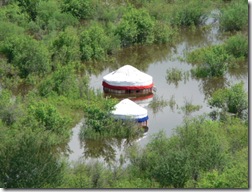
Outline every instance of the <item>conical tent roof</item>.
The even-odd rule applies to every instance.
[[[147,86],[147,88],[152,87],[153,85],[153,80],[152,76],[149,75],[140,71],[134,67],[129,65],[126,65],[110,73],[103,77],[103,83],[113,86],[117,86],[121,87],[126,86],[130,86],[134,87],[141,86]]]
[[[138,121],[138,122],[142,122],[148,120],[148,116],[147,111],[146,109],[138,105],[134,102],[128,99],[123,99],[123,100],[119,102],[119,103],[115,105],[115,109],[112,111],[112,115],[116,118],[121,119],[134,119]]]

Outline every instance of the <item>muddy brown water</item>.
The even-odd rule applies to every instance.
[[[143,137],[133,141],[141,147],[145,146],[150,140],[152,136],[160,131],[164,131],[169,138],[173,133],[173,129],[182,124],[185,117],[194,117],[205,113],[209,113],[211,110],[206,101],[215,90],[229,86],[239,82],[243,80],[245,89],[248,90],[248,68],[246,63],[234,70],[230,70],[224,77],[220,78],[195,79],[190,76],[190,70],[194,67],[189,63],[182,61],[181,58],[184,58],[186,53],[194,49],[204,46],[221,43],[225,37],[220,34],[218,30],[218,24],[212,19],[208,19],[207,24],[209,29],[202,30],[196,29],[188,31],[181,31],[179,41],[175,46],[171,47],[165,45],[141,46],[137,46],[125,49],[118,53],[114,61],[109,65],[96,73],[91,75],[90,80],[90,87],[97,89],[102,91],[102,80],[103,76],[120,67],[127,64],[132,65],[153,77],[155,87],[156,91],[153,97],[142,101],[136,101],[147,109],[149,118],[148,123],[148,130]],[[95,141],[86,140],[81,142],[78,135],[82,125],[83,120],[73,128],[73,135],[68,145],[70,150],[69,157],[69,161],[86,160],[96,160],[107,161],[114,160],[118,161],[129,143],[126,139],[114,139]],[[167,71],[173,68],[181,70],[183,74],[188,74],[180,81],[174,83],[166,81]],[[168,101],[172,99],[176,103],[172,106],[167,106],[154,109],[148,105],[153,99],[162,99]],[[187,115],[182,109],[186,102],[195,105],[202,107],[197,111]]]

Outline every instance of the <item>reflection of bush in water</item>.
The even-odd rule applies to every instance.
[[[82,148],[84,148],[84,157],[86,158],[90,157],[91,158],[96,158],[103,157],[107,163],[117,160],[115,159],[116,155],[116,149],[118,148],[119,149],[126,146],[131,145],[132,142],[142,137],[144,132],[148,131],[148,129],[149,128],[137,126],[135,122],[131,121],[115,121],[114,119],[113,123],[114,122],[113,128],[109,131],[102,133],[98,133],[93,130],[93,129],[85,127],[82,127],[79,136],[81,143]],[[116,134],[118,136],[112,136]],[[125,135],[125,137],[121,136]]]
[[[159,111],[162,111],[163,108],[167,106],[169,106],[172,111],[174,111],[175,107],[178,108],[178,105],[176,104],[175,97],[173,94],[170,99],[168,101],[163,99],[163,97],[159,97],[155,96],[154,98],[149,105],[149,106],[153,111],[154,115],[155,114]]]
[[[190,102],[186,100],[185,101],[185,105],[181,107],[181,110],[187,115],[191,114],[193,112],[198,111],[203,107],[200,105],[193,105],[192,102]]]
[[[183,80],[185,84],[189,79],[190,75],[191,74],[187,71],[188,72],[183,72],[182,74],[182,70],[176,69],[177,68],[173,68],[169,70],[167,68],[166,75],[166,80],[168,84],[169,84],[173,83],[176,87],[178,86],[178,82]]]

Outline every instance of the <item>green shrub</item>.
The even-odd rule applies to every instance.
[[[0,42],[1,42],[7,38],[11,37],[9,36],[21,35],[19,34],[24,34],[24,30],[25,31],[23,28],[19,27],[15,24],[9,22],[1,21],[0,22]]]
[[[61,116],[60,114],[54,106],[41,101],[42,102],[34,102],[29,105],[28,109],[29,117],[27,118],[34,118],[45,130],[55,134],[60,137],[63,138],[68,139],[70,135],[70,131],[68,127],[69,125],[70,120]]]
[[[225,42],[224,46],[228,54],[234,56],[236,58],[244,57],[247,58],[248,56],[248,38],[246,36],[239,34],[238,34],[231,37],[227,40]]]
[[[227,70],[228,66],[227,64],[229,56],[223,46],[218,45],[216,46],[212,46],[201,50],[200,52],[202,51],[201,55],[199,57],[198,62],[202,62],[195,68],[197,69],[193,69],[192,72],[195,76],[200,77],[214,77],[223,76]],[[194,60],[197,61],[197,60],[198,59]]]
[[[78,61],[80,61],[79,39],[77,32],[73,27],[67,27],[64,31],[59,33],[52,43],[52,61],[55,63],[67,64],[71,62]]]
[[[18,5],[19,6],[21,7],[22,11],[29,15],[29,19],[33,21],[35,21],[37,16],[37,7],[40,1],[41,0],[14,0]]]
[[[64,0],[62,7],[63,12],[68,12],[75,16],[76,18],[81,19],[91,19],[95,12],[95,10],[92,3],[94,1],[90,0]]]
[[[82,60],[86,61],[91,60],[103,60],[106,58],[108,51],[109,53],[111,43],[110,42],[110,37],[108,37],[103,27],[97,23],[94,23],[87,29],[81,32],[80,39],[80,46],[81,56]]]
[[[179,26],[186,26],[184,27],[195,25],[193,26],[197,26],[203,23],[206,18],[206,14],[204,9],[205,7],[203,6],[207,6],[201,1],[195,0],[194,1],[190,1],[188,2],[182,1],[179,3],[177,5],[172,11],[170,22],[172,25]]]
[[[131,45],[137,43],[151,43],[154,41],[154,37],[153,32],[154,22],[153,20],[147,11],[148,10],[142,9],[136,9],[132,7],[128,7],[122,18],[122,19],[119,24],[116,32],[120,37],[122,46],[126,46]]]
[[[155,24],[153,31],[154,35],[154,43],[170,43],[170,44],[174,43],[176,39],[178,34],[176,29],[171,27],[171,26],[163,22],[157,21]]]
[[[35,40],[28,36],[20,35],[22,36],[12,36],[8,38],[5,39],[0,47],[0,53],[3,53],[7,58],[9,63],[16,67],[18,67],[20,77],[25,78],[30,74],[33,73],[39,75],[44,75],[50,71],[51,70],[49,60],[49,54],[47,49],[42,43]]]
[[[58,153],[54,150],[48,145],[48,133],[26,129],[20,126],[20,130],[11,130],[1,131],[1,136],[4,134],[6,137],[1,138],[0,159],[1,168],[0,175],[0,184],[2,188],[42,188],[46,186],[46,185],[54,188],[61,184],[66,164],[60,159]]]
[[[135,138],[141,134],[143,130],[142,130],[138,127],[134,121],[126,121],[116,120],[111,116],[111,112],[113,108],[116,103],[116,101],[111,99],[106,99],[102,98],[98,101],[94,101],[90,103],[84,107],[85,119],[85,124],[82,130],[81,129],[80,137],[83,139],[92,139],[109,138],[113,137],[122,138],[126,138],[130,139]]]
[[[43,81],[40,83],[38,87],[39,93],[42,97],[47,97],[51,95],[58,95],[58,96],[62,95],[68,98],[75,98],[75,99],[80,97],[80,93],[79,84],[77,76],[74,71],[73,67],[69,66],[61,67],[50,76],[49,76]]]
[[[236,84],[234,85],[229,88],[225,89],[220,89],[213,93],[212,98],[208,100],[208,102],[211,106],[215,107],[220,108],[224,111],[231,112],[229,113],[234,113],[239,115],[243,114],[241,113],[248,108],[248,95],[243,88],[243,84],[242,82],[238,84]]]
[[[233,31],[246,30],[248,26],[248,3],[246,2],[238,1],[232,1],[229,6],[226,7],[221,10],[220,20],[220,24],[221,28],[225,31]]]
[[[134,153],[130,153],[130,157],[131,163],[136,175],[141,178],[142,177],[152,179],[161,184],[161,187],[170,188],[174,187],[177,188],[183,188],[188,180],[191,179],[195,182],[200,178],[200,173],[202,170],[209,171],[216,168],[222,170],[226,163],[226,154],[228,149],[227,142],[221,130],[221,126],[217,122],[213,122],[205,119],[205,117],[202,117],[186,121],[182,126],[175,128],[176,134],[169,138],[166,137],[164,132],[160,132],[153,137],[144,150],[140,150]]]
[[[22,12],[22,9],[15,3],[11,4],[9,4],[5,6],[1,7],[0,12],[1,23],[2,22],[9,22],[17,25],[14,27],[18,28],[18,26],[21,27],[26,27],[29,21],[29,17],[27,13],[26,12]],[[2,23],[0,26],[2,27]]]
[[[37,6],[37,15],[35,23],[39,26],[39,28],[47,32],[53,31],[56,30],[62,30],[66,28],[68,26],[72,26],[78,23],[78,20],[74,16],[69,13],[61,12],[59,3],[55,1],[40,1],[38,5]]]

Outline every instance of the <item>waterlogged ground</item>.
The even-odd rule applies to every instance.
[[[197,29],[186,31],[180,31],[180,41],[173,47],[155,45],[151,46],[127,48],[118,53],[114,61],[106,68],[100,69],[98,68],[96,74],[91,75],[90,86],[94,88],[102,91],[102,80],[103,76],[120,67],[127,64],[132,65],[148,74],[152,76],[155,84],[156,90],[153,98],[141,101],[138,101],[140,105],[144,106],[148,111],[149,118],[148,123],[148,130],[143,137],[132,142],[136,142],[141,146],[145,146],[149,141],[153,134],[157,133],[162,130],[170,137],[173,133],[173,129],[182,124],[185,117],[191,117],[200,115],[205,113],[209,113],[211,110],[207,103],[210,94],[217,89],[232,85],[243,80],[246,90],[248,90],[248,68],[243,66],[235,70],[229,71],[223,78],[203,79],[196,79],[191,77],[190,70],[194,67],[190,64],[183,61],[186,53],[195,49],[203,46],[222,43],[224,37],[218,31],[218,23],[213,19],[208,19],[206,23],[208,25],[201,30]],[[69,156],[69,161],[76,161],[81,159],[86,160],[99,160],[104,161],[115,160],[119,160],[125,149],[131,143],[125,140],[111,139],[96,141],[80,141],[78,134],[83,124],[83,120],[73,128],[73,135],[69,144],[70,151]],[[182,71],[182,80],[177,82],[170,82],[166,80],[167,71],[173,68]],[[191,113],[186,113],[183,108],[186,103],[199,106],[199,110]],[[148,105],[155,101],[165,101],[169,104],[165,106]]]

